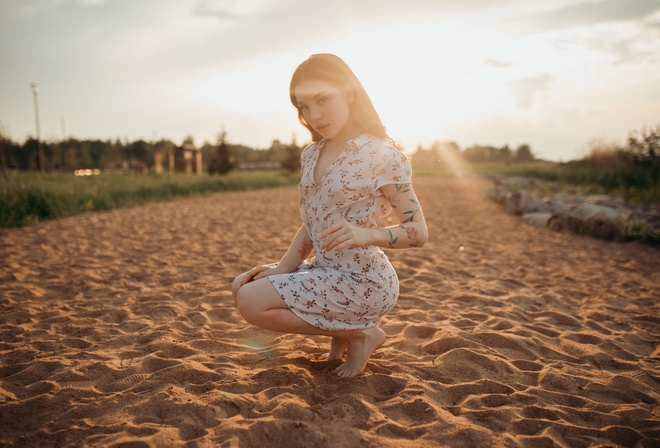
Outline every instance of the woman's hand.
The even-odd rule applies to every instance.
[[[285,273],[290,273],[278,265],[274,266],[262,265],[255,267],[246,273],[241,282],[240,287],[252,281],[267,277],[273,275]]]
[[[336,250],[341,250],[353,246],[366,246],[371,244],[370,235],[370,229],[359,227],[346,221],[341,221],[331,226],[320,235],[322,242],[320,248],[325,251]]]

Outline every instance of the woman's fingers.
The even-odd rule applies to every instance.
[[[336,240],[340,234],[341,228],[334,225],[322,233],[321,237],[323,241],[321,248],[325,250],[332,250]]]
[[[336,223],[331,226],[324,231],[318,236],[322,239],[324,239],[330,235],[343,227],[344,223],[346,223],[346,221]]]
[[[255,274],[253,271],[248,271],[242,280],[240,286],[243,286],[251,281],[252,281],[253,278]]]
[[[271,268],[267,266],[259,266],[254,268],[247,272],[243,279],[241,283],[241,287],[242,286],[252,281],[258,279],[257,276],[267,270]]]
[[[264,270],[260,272],[253,277],[253,280],[257,280],[266,277],[269,270]]]
[[[339,250],[351,246],[355,241],[355,239],[350,225],[347,221],[343,221],[332,226],[325,231],[321,236],[325,235],[325,239],[321,247],[323,250]]]

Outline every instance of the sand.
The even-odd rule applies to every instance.
[[[660,249],[649,246],[608,242],[529,226],[483,198],[484,182],[478,179],[416,179],[416,188],[427,217],[431,238],[425,248],[387,251],[401,280],[401,297],[382,325],[389,338],[371,359],[363,376],[344,380],[331,374],[335,364],[318,361],[329,345],[325,338],[270,333],[245,323],[232,305],[229,289],[233,276],[258,264],[278,260],[299,225],[296,187],[226,194],[67,218],[26,228],[0,230],[0,446],[207,447],[515,447],[660,446]]]

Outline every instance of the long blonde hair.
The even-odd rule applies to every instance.
[[[290,101],[297,110],[299,122],[309,130],[313,142],[321,141],[322,137],[304,118],[302,111],[298,106],[294,91],[295,87],[303,81],[322,81],[327,82],[342,90],[347,89],[353,94],[353,100],[349,106],[351,118],[355,123],[360,131],[388,141],[401,150],[400,146],[388,134],[366,91],[354,73],[342,59],[335,55],[326,53],[312,55],[301,63],[293,73],[290,84]]]

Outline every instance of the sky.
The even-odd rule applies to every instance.
[[[307,142],[310,135],[300,125],[288,97],[289,78],[299,63],[314,53],[335,53],[346,61],[363,83],[391,136],[410,152],[438,141],[456,141],[462,149],[475,144],[516,147],[527,143],[538,158],[565,161],[581,157],[594,139],[623,144],[629,133],[660,124],[660,0],[338,0],[328,1],[304,0],[0,0],[0,131],[19,143],[36,134],[34,95],[30,83],[39,83],[38,100],[42,139],[56,141],[63,138],[148,140],[170,139],[179,144],[190,134],[199,146],[225,130],[229,142],[267,149],[273,140]]]

